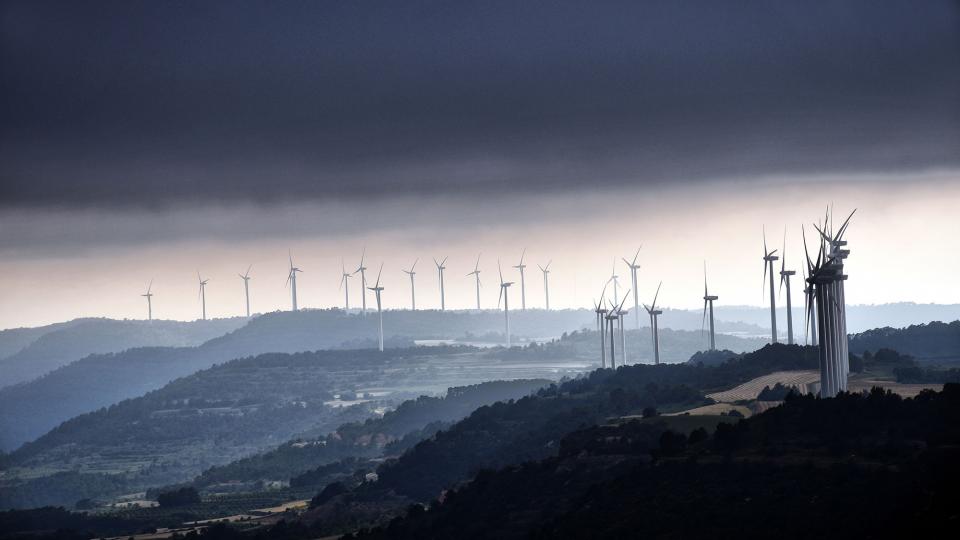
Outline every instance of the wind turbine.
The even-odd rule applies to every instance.
[[[764,281],[766,281],[769,268],[770,305],[771,319],[772,343],[778,343],[777,334],[776,307],[775,302],[774,267],[772,263],[780,258],[774,254],[778,250],[768,251],[765,236],[765,230],[764,228],[763,239],[763,243],[764,254],[763,258],[764,264]]]
[[[362,252],[361,260],[357,270],[354,271],[354,275],[360,272],[361,278],[361,289],[362,307],[361,314],[365,316],[366,310],[365,290],[368,288],[365,276],[365,272],[367,268],[364,266],[365,252],[365,246]]]
[[[441,311],[445,310],[444,278],[445,262],[447,261],[447,257],[444,257],[442,261],[438,262],[435,257],[434,260],[435,264],[438,270],[440,289]]]
[[[525,254],[525,248],[522,253],[521,258],[519,264],[513,267],[519,269],[521,278],[521,290],[522,310],[526,310],[525,295],[525,275],[524,270],[526,266],[523,262]]]
[[[658,316],[662,314],[662,311],[656,309],[656,302],[662,282],[661,281],[657,289],[653,302],[650,306],[644,305],[645,308],[650,317],[653,343],[655,366],[660,364],[659,350]]]
[[[476,303],[478,312],[481,308],[480,303],[480,291],[481,283],[480,278],[479,261],[482,253],[477,255],[478,256],[474,271],[471,272],[466,275],[468,277],[472,275],[475,276],[476,292]]]
[[[500,266],[500,262],[498,259],[498,270],[500,277],[500,294],[498,300],[498,309],[501,301],[503,301],[505,317],[506,343],[507,348],[511,348],[511,340],[509,320],[508,293],[508,288],[515,282],[504,282],[502,274],[502,270]]]
[[[626,301],[630,291],[628,291],[617,307],[613,309],[608,317],[612,316],[617,322],[621,345],[621,366],[627,365],[626,364],[625,335],[623,321],[624,315],[629,312],[622,309],[623,305]],[[615,359],[612,343],[615,339],[614,334],[613,321],[611,321],[610,331],[611,347],[611,358]],[[615,363],[613,360],[611,363],[615,369]]]
[[[341,259],[342,274],[342,278],[340,284],[340,289],[344,290],[345,298],[345,312],[349,312],[350,307],[349,300],[349,278],[352,277],[350,273],[346,272],[344,264],[343,259]]]
[[[416,310],[415,293],[415,288],[414,277],[416,273],[414,270],[419,258],[417,258],[409,270],[401,270],[405,273],[408,274],[410,278],[411,292],[411,309],[415,311]]]
[[[808,281],[808,275],[806,269],[803,269],[803,275],[805,286],[803,290],[804,296],[804,311],[807,318],[805,321],[806,342],[814,346],[818,345],[817,339],[815,303],[814,298],[814,288]],[[813,317],[809,317],[812,313]]]
[[[790,277],[797,273],[793,270],[785,270],[785,254],[786,232],[785,229],[784,240],[784,244],[781,261],[780,282],[780,290],[782,294],[784,284],[786,284],[786,300],[787,320],[788,344],[794,344],[794,339],[792,317],[792,303],[791,296]]]
[[[616,275],[615,267],[616,265],[614,260],[611,277],[609,281],[613,283],[613,290],[614,302],[615,306],[619,301],[618,294],[618,275]]]
[[[152,285],[152,279],[148,285],[148,289],[145,294],[140,295],[146,298],[148,303],[148,321],[152,321],[152,298],[153,294],[151,293]]]
[[[543,274],[543,278],[545,299],[545,310],[550,311],[549,296],[549,286],[548,281],[549,267],[552,262],[551,260],[544,266],[537,265]]]
[[[252,267],[252,263],[244,274],[237,274],[243,280],[244,284],[245,295],[246,303],[246,315],[249,319],[250,315],[249,287],[249,280],[251,279],[249,276],[249,272]]]
[[[606,289],[609,282],[602,289],[600,297],[600,302],[595,302],[595,307],[597,330],[600,336],[601,369],[605,369],[605,338],[604,317],[608,310],[604,307]]]
[[[606,327],[605,332],[609,331],[610,357],[611,369],[616,369],[615,354],[615,343],[616,341],[615,336],[614,323],[618,318],[616,311],[616,305],[611,303],[611,308],[604,318]]]
[[[639,312],[638,285],[637,272],[641,265],[636,264],[637,259],[642,245],[638,249],[632,261],[628,261],[624,258],[622,259],[627,265],[631,272],[632,292],[633,290],[634,302],[635,324],[636,329],[640,329]]]
[[[199,272],[197,273],[199,284],[199,291],[198,296],[202,303],[202,319],[206,321],[205,293],[205,287],[209,280],[209,279],[204,280],[200,276]]]
[[[291,290],[292,308],[294,312],[298,311],[296,280],[296,272],[303,272],[299,268],[295,267],[292,260],[292,254],[288,254],[290,267],[286,284],[290,286]]]
[[[704,310],[702,324],[702,331],[709,307],[709,337],[710,349],[711,351],[716,350],[714,314],[713,302],[718,299],[718,296],[710,295],[708,291],[706,265],[704,260],[704,294],[703,298],[704,302]]]
[[[384,347],[383,324],[381,297],[381,293],[384,289],[384,287],[380,286],[380,278],[382,271],[383,263],[381,263],[380,271],[378,273],[377,280],[374,287],[369,287],[367,288],[375,292],[379,322],[379,351],[383,353]]]

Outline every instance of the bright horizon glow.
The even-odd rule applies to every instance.
[[[448,256],[445,284],[448,310],[475,308],[473,265],[481,251],[482,308],[497,307],[497,257],[502,261],[505,279],[517,282],[510,290],[510,309],[520,308],[520,282],[514,266],[526,247],[528,308],[543,308],[542,275],[536,265],[552,261],[549,284],[552,309],[587,307],[597,297],[616,260],[622,295],[630,286],[629,272],[620,257],[630,258],[640,244],[640,302],[649,302],[660,279],[664,282],[659,302],[664,308],[702,309],[703,261],[707,261],[711,293],[719,296],[716,306],[764,306],[761,253],[763,226],[771,249],[782,249],[784,225],[788,226],[787,264],[801,274],[802,252],[801,223],[813,240],[811,223],[823,214],[825,203],[834,202],[836,220],[858,207],[847,236],[849,244],[847,304],[918,303],[960,303],[960,288],[949,285],[947,269],[960,268],[960,226],[956,217],[956,202],[960,200],[960,174],[951,170],[901,175],[846,175],[810,177],[773,177],[651,189],[515,197],[476,204],[457,198],[322,203],[314,202],[268,207],[240,206],[141,211],[0,211],[0,299],[0,328],[34,326],[81,317],[146,319],[145,290],[153,278],[153,312],[156,319],[194,320],[200,317],[196,271],[211,280],[207,287],[208,319],[244,315],[243,281],[238,277],[251,263],[251,313],[290,309],[290,291],[285,286],[288,248],[302,273],[298,277],[298,302],[301,308],[343,307],[343,293],[339,288],[341,256],[350,272],[355,269],[365,246],[370,283],[383,261],[384,309],[409,309],[409,278],[404,272],[417,256],[417,308],[439,309],[439,286],[433,259]],[[360,306],[359,274],[350,280],[351,308]],[[792,293],[802,306],[800,279],[796,279]],[[374,295],[368,290],[367,305],[375,309]]]

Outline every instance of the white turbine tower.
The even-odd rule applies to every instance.
[[[441,311],[445,310],[445,302],[444,279],[444,270],[446,269],[445,264],[447,260],[447,257],[444,257],[442,261],[438,262],[434,257],[434,261],[438,271],[439,279],[440,291]]]
[[[792,305],[790,281],[790,277],[797,273],[793,270],[785,270],[785,255],[786,231],[785,229],[784,240],[784,246],[781,259],[780,284],[780,290],[782,294],[784,284],[786,284],[786,310],[787,320],[788,344],[794,344],[794,338],[792,318]]]
[[[288,277],[285,285],[289,285],[291,289],[292,311],[298,311],[298,306],[296,282],[296,275],[298,272],[302,273],[302,270],[294,266],[292,259],[292,254],[289,254],[289,268]]]
[[[482,253],[477,255],[478,256],[474,271],[471,272],[466,275],[468,277],[472,275],[475,276],[476,294],[476,308],[478,311],[481,309],[480,298],[480,289],[481,285],[479,265],[479,261]]]
[[[249,286],[249,280],[251,279],[249,276],[249,272],[252,267],[252,263],[244,274],[237,274],[243,280],[244,284],[246,312],[246,317],[250,318],[250,309]]]
[[[415,289],[414,276],[417,274],[414,270],[419,258],[417,258],[409,270],[401,270],[405,273],[408,274],[410,278],[411,294],[411,310],[416,311],[415,293]]]
[[[769,269],[769,285],[771,321],[772,343],[778,343],[777,331],[776,308],[775,295],[776,291],[774,281],[774,269],[773,262],[779,259],[775,254],[778,250],[768,251],[765,236],[765,231],[764,229],[763,240],[763,244],[764,254],[763,258],[764,264],[764,282],[763,287],[766,287],[767,274]]]
[[[202,305],[202,319],[206,320],[205,288],[206,284],[208,283],[209,279],[204,280],[200,276],[199,272],[197,273],[199,284],[199,289],[198,298],[201,299]]]
[[[618,287],[619,283],[618,280],[619,276],[616,273],[615,268],[616,264],[614,260],[611,277],[609,281],[613,283],[613,292],[614,302],[615,306],[619,301],[618,292]]]
[[[525,297],[525,271],[526,265],[523,263],[525,254],[525,248],[522,253],[520,261],[518,265],[513,266],[514,268],[519,269],[521,280],[521,307],[524,312],[526,308]]]
[[[808,275],[805,268],[803,271],[803,278],[806,286],[803,290],[804,296],[804,311],[807,317],[805,324],[806,338],[805,342],[813,346],[818,346],[817,337],[815,304],[813,300],[814,288],[808,281]]]
[[[709,350],[716,350],[715,335],[714,308],[713,302],[718,299],[718,296],[710,295],[708,291],[706,264],[704,261],[704,294],[703,298],[704,302],[704,308],[702,324],[702,331],[709,310]]]
[[[148,285],[148,289],[145,294],[140,295],[147,299],[148,307],[148,321],[152,321],[152,298],[153,294],[151,293],[152,285],[152,279]]]
[[[605,315],[608,311],[605,307],[605,292],[609,281],[602,289],[600,297],[600,302],[595,302],[595,309],[597,328],[598,333],[600,337],[601,369],[605,369],[605,342],[605,327],[604,325]]]
[[[503,281],[502,270],[498,259],[498,270],[500,278],[500,294],[498,300],[498,310],[500,305],[500,301],[502,300],[504,308],[505,320],[506,342],[506,347],[511,348],[511,340],[509,320],[508,289],[514,282],[507,282]]]
[[[620,303],[610,313],[607,317],[613,319],[610,324],[611,354],[611,367],[615,368],[615,359],[613,343],[615,339],[613,320],[616,321],[619,333],[621,353],[621,366],[626,365],[625,335],[623,322],[624,316],[629,312],[623,310],[623,305],[626,301],[629,294],[629,290]]]
[[[661,281],[657,289],[653,302],[650,306],[644,305],[645,308],[650,317],[654,355],[654,361],[655,365],[659,365],[660,361],[659,345],[658,316],[662,314],[662,311],[656,309],[656,303],[662,282]]]
[[[634,299],[635,326],[636,330],[640,328],[638,290],[637,270],[642,266],[637,264],[636,263],[642,245],[638,249],[632,261],[627,261],[624,257],[623,260],[627,265],[631,272],[631,280]]]
[[[381,293],[384,289],[384,287],[380,286],[380,278],[382,271],[383,263],[381,263],[380,271],[378,273],[377,280],[374,287],[368,287],[368,289],[374,291],[376,298],[379,321],[379,351],[383,353],[384,347],[383,320],[382,315]]]
[[[544,266],[537,265],[543,274],[543,278],[545,301],[545,310],[550,311],[549,294],[549,288],[548,277],[550,264],[552,263],[552,259]]]
[[[361,314],[364,315],[366,314],[366,305],[365,292],[367,288],[367,282],[365,278],[365,272],[367,268],[364,266],[365,254],[365,246],[362,252],[361,260],[357,270],[354,271],[354,275],[360,272],[361,278],[361,293],[362,305]]]
[[[352,277],[350,273],[346,272],[343,259],[341,261],[342,277],[340,283],[340,289],[344,291],[345,297],[345,312],[349,312],[350,307],[349,300],[349,281],[350,277]]]
[[[611,369],[616,369],[615,352],[615,345],[616,341],[615,336],[615,326],[614,322],[618,319],[616,312],[616,304],[611,304],[609,311],[604,317],[606,327],[605,332],[609,332],[610,358]]]

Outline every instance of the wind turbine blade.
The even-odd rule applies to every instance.
[[[766,280],[767,270],[768,264],[769,264],[767,260],[764,260],[764,272],[761,287],[761,298],[763,298],[765,290],[766,284]]]
[[[783,248],[781,254],[781,272],[785,270],[785,266],[786,244],[786,240],[787,230],[785,225],[784,235]]]
[[[410,272],[413,272],[415,268],[417,263],[419,260],[419,258],[416,258],[415,261],[411,267]]]
[[[658,285],[658,287],[653,301],[652,308],[655,309],[656,307],[656,303],[658,296],[660,288],[662,285],[662,280]]]
[[[552,263],[552,259],[549,261],[548,262],[546,266],[545,265],[545,270],[548,270],[550,266]]]
[[[248,267],[248,268],[244,275],[245,277],[249,276],[249,273],[252,268],[252,264],[251,263]]]
[[[498,297],[498,299],[497,308],[499,309],[504,293],[505,288],[502,284],[500,288],[500,293]]]
[[[636,252],[632,262],[631,265],[631,266],[635,266],[637,264],[635,264],[639,254],[640,249],[642,248],[642,243],[641,245]]]
[[[475,266],[475,271],[478,271],[479,263],[480,257],[481,259],[482,252],[479,254],[478,255],[477,260]]]
[[[765,226],[763,226],[763,243],[765,256],[769,255],[768,248],[767,250],[767,245],[765,235]]]
[[[857,209],[854,209],[846,219],[837,233],[836,238],[838,240],[840,240],[844,233],[850,221]]]
[[[446,256],[441,263],[441,266],[445,265],[446,262],[448,258],[448,256]]]
[[[706,265],[705,260],[703,264],[704,270],[704,296],[708,296],[707,275]]]
[[[498,269],[501,286],[501,289],[504,282],[502,275],[502,270],[499,258],[498,261]]]
[[[379,287],[381,274],[382,274],[382,270],[384,263],[382,262],[379,270],[378,273],[375,287]]]
[[[150,284],[149,282],[147,294],[150,294],[152,287],[153,279],[151,279]]]
[[[519,263],[522,267],[524,259],[526,248],[524,248],[522,252],[521,258]]]
[[[292,252],[288,249],[288,254],[290,267],[293,268],[292,256]]]
[[[708,301],[705,298],[704,303],[703,314],[702,318],[701,329],[701,334],[703,334],[705,327],[706,314],[707,314]]]

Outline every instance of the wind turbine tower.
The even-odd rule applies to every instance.
[[[807,340],[810,345],[817,346],[818,344],[817,340],[816,319],[816,315],[813,296],[814,290],[813,286],[808,283],[808,276],[805,268],[803,276],[805,287],[803,290],[805,303],[804,308],[805,314],[813,316],[811,317],[808,316],[805,322],[805,329],[807,332]]]
[[[605,353],[606,344],[605,335],[606,331],[604,322],[607,311],[603,304],[603,295],[601,295],[601,303],[595,303],[595,307],[597,330],[600,337],[601,369],[605,369],[605,359],[606,351]]]
[[[781,269],[780,274],[781,278],[780,285],[781,293],[786,283],[786,305],[788,344],[794,344],[794,338],[792,318],[792,305],[790,281],[790,277],[797,273],[793,270],[785,270],[785,250],[786,232],[785,230],[784,241],[784,246],[781,261]]]
[[[624,325],[624,316],[629,312],[623,310],[623,305],[626,301],[630,291],[628,291],[617,307],[611,311],[610,315],[617,321],[620,341],[621,355],[621,366],[626,365],[625,332]],[[611,321],[610,334],[611,343],[615,339],[613,326]],[[611,362],[613,368],[615,363],[616,362]],[[613,351],[613,347],[611,347],[611,354]],[[616,357],[612,354],[612,358]]]
[[[765,282],[769,271],[770,304],[771,320],[772,343],[778,343],[777,330],[775,295],[774,272],[773,262],[779,259],[775,254],[778,250],[768,251],[764,232],[763,238],[764,242],[764,254],[763,258],[764,264],[764,280]]]
[[[543,279],[545,299],[545,310],[550,311],[549,296],[549,290],[548,277],[550,264],[552,263],[552,259],[544,266],[537,265],[543,274]]]
[[[519,264],[513,267],[519,269],[520,274],[521,278],[521,300],[522,302],[521,307],[524,312],[526,308],[525,297],[525,271],[526,265],[523,263],[525,254],[525,248],[522,253],[521,258]]]
[[[655,365],[660,365],[659,349],[658,316],[662,314],[661,310],[656,309],[656,302],[662,282],[661,281],[657,289],[653,302],[650,306],[643,304],[650,318],[651,323],[652,338],[654,353],[654,361]]]
[[[613,297],[614,297],[613,301],[615,306],[619,302],[618,291],[618,280],[619,276],[616,273],[615,269],[616,265],[615,260],[614,262],[611,276],[609,281],[613,283]]]
[[[416,310],[415,293],[415,288],[414,277],[416,273],[414,270],[419,258],[417,258],[409,270],[403,270],[404,273],[408,274],[410,278],[411,292],[411,308],[414,312]]]
[[[480,277],[479,262],[481,254],[478,254],[477,262],[476,262],[474,271],[471,272],[466,275],[468,277],[472,275],[475,276],[476,294],[476,304],[478,312],[481,308],[480,303],[480,290],[481,284]]]
[[[369,287],[367,288],[375,292],[379,322],[379,351],[384,352],[384,345],[383,322],[382,314],[381,293],[384,289],[380,284],[380,277],[382,272],[383,264],[382,262],[379,273],[378,274],[376,283],[374,287]]]
[[[718,296],[709,294],[708,290],[707,279],[706,264],[704,261],[704,294],[703,298],[704,302],[704,319],[705,319],[709,309],[709,337],[710,349],[711,351],[716,350],[715,335],[714,309],[713,302],[718,299]]]
[[[635,329],[640,329],[638,290],[638,283],[637,272],[641,266],[636,263],[641,247],[637,251],[632,261],[627,261],[624,257],[623,260],[627,265],[631,272],[631,280],[634,299]]]
[[[447,261],[447,257],[444,257],[442,261],[438,262],[434,257],[434,261],[438,271],[439,279],[440,289],[441,311],[445,310],[445,299],[444,282],[444,278],[445,262]]]
[[[617,308],[615,304],[611,304],[611,308],[605,316],[605,332],[609,332],[610,356],[611,369],[616,369],[615,352],[615,345],[616,341],[615,336],[615,321],[618,320],[618,316],[616,312]]]
[[[844,283],[848,277],[844,272],[844,261],[849,255],[849,250],[843,248],[848,243],[842,239],[853,213],[847,218],[839,230],[835,233],[831,225],[831,212],[829,208],[821,228],[814,225],[821,237],[819,252],[815,263],[811,261],[807,251],[808,282],[812,289],[813,302],[808,303],[808,318],[815,305],[816,311],[815,318],[819,330],[820,398],[834,397],[839,393],[847,390],[849,371],[849,355],[846,325]]]
[[[298,311],[297,293],[296,284],[296,274],[303,271],[302,270],[294,266],[292,259],[292,254],[288,254],[290,267],[286,285],[289,285],[291,289],[292,311]]]
[[[148,303],[148,321],[152,321],[152,298],[153,294],[151,293],[152,285],[152,279],[148,285],[148,289],[145,294],[140,295],[146,298]]]
[[[367,268],[364,266],[365,254],[365,248],[363,248],[361,259],[358,269],[354,271],[354,275],[360,272],[361,278],[361,293],[362,305],[361,314],[365,316],[366,312],[366,305],[365,292],[367,289],[367,283],[365,277],[365,272]]]
[[[500,278],[500,294],[498,300],[498,309],[501,301],[503,301],[505,320],[506,344],[507,349],[511,347],[511,339],[509,319],[508,292],[508,288],[515,282],[505,282],[503,278],[499,260],[498,261],[498,270]]]
[[[205,287],[209,280],[209,279],[204,280],[200,276],[199,272],[197,273],[199,284],[199,292],[198,296],[202,303],[202,319],[206,320],[205,289]]]
[[[250,265],[247,270],[244,274],[237,274],[243,280],[244,284],[245,297],[246,305],[246,317],[249,318],[250,316],[249,286],[249,280],[251,279],[249,276],[249,272],[253,265]]]
[[[349,312],[350,307],[349,300],[349,280],[352,276],[350,273],[346,272],[343,260],[343,258],[341,262],[342,272],[342,276],[340,284],[340,289],[344,290],[345,298],[345,312]]]

